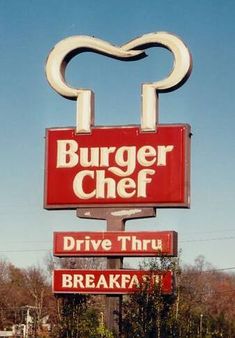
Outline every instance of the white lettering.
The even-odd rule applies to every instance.
[[[72,276],[68,274],[63,274],[62,277],[62,287],[67,288],[72,288],[73,286],[72,280]]]
[[[76,152],[78,149],[78,145],[76,141],[72,140],[57,140],[57,163],[56,167],[59,168],[71,168],[76,166],[78,162],[78,154],[77,156]]]
[[[82,250],[82,245],[84,244],[84,240],[80,239],[82,240],[76,240],[76,250],[78,251]]]
[[[117,191],[119,196],[123,198],[129,198],[135,195],[136,191],[136,184],[134,180],[130,178],[122,178],[117,185]],[[127,191],[128,189],[133,191]]]
[[[127,286],[126,284],[129,283],[130,279],[130,275],[124,274],[121,276],[121,288],[125,289]]]
[[[77,141],[69,140],[57,140],[57,151],[56,168],[73,168],[79,165],[79,171],[75,176],[73,182],[73,191],[76,196],[83,200],[88,200],[93,198],[98,199],[114,199],[118,197],[125,199],[134,197],[141,198],[146,198],[148,195],[148,185],[151,183],[156,172],[156,166],[167,166],[167,154],[173,151],[174,145],[160,145],[155,148],[150,145],[144,145],[138,149],[136,146],[106,147],[83,147],[79,148]],[[73,243],[66,239],[65,245],[69,251]],[[82,168],[94,168],[94,170],[82,170]],[[152,167],[148,169],[142,169],[147,167]],[[113,174],[109,177],[109,172]],[[134,177],[130,177],[134,173]],[[101,245],[97,243],[93,245]],[[103,170],[100,168],[107,168]]]
[[[166,155],[167,153],[172,151],[174,148],[174,146],[172,145],[169,145],[165,146],[158,146],[158,156],[157,165],[160,166],[166,166]]]
[[[75,241],[73,237],[69,236],[65,236],[63,239],[63,249],[66,251],[74,250],[73,249],[75,245]]]
[[[108,288],[108,286],[104,275],[100,275],[99,279],[96,286],[98,288],[102,288],[100,287],[104,288]]]
[[[90,249],[90,236],[85,236],[85,239],[84,243],[85,241],[84,245],[85,243],[84,247],[85,251],[89,251]]]
[[[110,273],[109,280],[109,287],[112,288],[117,287],[115,288],[120,288],[120,284],[119,284],[118,280],[120,276],[120,274],[115,275],[111,274]]]
[[[100,167],[105,166],[103,167],[108,167],[109,165],[109,154],[110,154],[114,152],[115,152],[116,148],[117,147],[101,147],[100,150]]]
[[[162,252],[162,240],[158,240],[160,239],[156,240],[152,240],[152,249],[158,251],[158,252]]]
[[[63,250],[66,251],[72,251],[72,250],[89,252],[90,251],[96,251],[100,249],[107,251],[111,250],[112,246],[112,243],[110,239],[96,239],[98,240],[93,239],[92,240],[90,236],[85,236],[84,239],[76,239],[76,240],[71,236],[64,236],[63,239]]]
[[[109,168],[109,172],[110,171],[115,174],[122,177],[125,176],[131,175],[134,171],[136,166],[136,147],[132,146],[133,147],[127,147],[123,146],[123,147],[118,148],[115,158],[116,163],[122,167],[125,167],[126,165],[126,171],[121,170],[120,168],[114,167]]]
[[[95,278],[93,274],[86,274],[85,277],[86,277],[86,281],[85,284],[86,288],[94,288],[95,286],[94,280]]]
[[[103,250],[107,251],[111,250],[112,246],[112,244],[111,240],[107,239],[104,239],[102,242],[101,247],[102,245]]]
[[[137,155],[138,163],[142,165],[143,166],[147,167],[153,165],[156,161],[156,149],[151,146],[146,145],[146,146],[141,147],[137,153]],[[148,160],[149,157],[153,157],[151,161],[151,159]]]
[[[80,148],[80,165],[84,167],[90,167],[99,166],[99,148]],[[88,157],[88,152],[90,152],[90,160]]]
[[[105,198],[105,196],[107,197],[108,198],[115,198],[116,196],[115,187],[116,189],[116,183],[114,179],[105,177],[105,171],[103,170],[97,170],[96,174],[97,190],[96,194],[96,198]],[[107,188],[107,192],[106,195],[105,194],[105,187]]]
[[[155,170],[149,169],[144,169],[139,171],[137,180],[138,184],[137,189],[138,193],[137,194],[138,197],[145,197],[147,196],[147,192],[146,185],[152,181],[152,179],[147,177],[147,175],[153,175],[155,174]]]
[[[73,190],[76,196],[82,199],[89,199],[95,196],[96,192],[96,190],[93,190],[93,191],[89,193],[85,193],[83,187],[83,180],[84,180],[86,176],[91,177],[93,180],[94,178],[94,171],[86,170],[85,170],[77,173],[74,179],[73,184]]]
[[[132,239],[132,250],[137,251],[143,250],[142,249],[142,241],[137,239],[136,236],[133,236]]]
[[[78,284],[80,288],[84,288],[84,276],[79,274],[74,274],[73,282],[73,286],[74,288],[78,288]]]
[[[62,288],[78,289],[125,289],[134,289],[137,287],[139,287],[142,282],[147,282],[151,285],[158,284],[162,281],[162,276],[159,276],[159,274],[154,274],[146,271],[146,273],[139,276],[137,274],[121,273],[111,273],[106,275],[104,274],[96,275],[88,272],[71,274],[66,273],[62,274],[62,282],[61,284]]]
[[[139,287],[140,284],[138,279],[137,275],[133,275],[132,277],[129,285],[128,288],[131,289],[134,287]]]
[[[127,241],[130,241],[131,239],[131,237],[129,236],[118,236],[117,239],[117,241],[121,241],[121,251],[126,251],[127,249],[127,245],[126,247]]]
[[[148,250],[148,244],[152,243],[151,242],[151,240],[150,239],[147,239],[143,240],[143,249],[144,251]]]

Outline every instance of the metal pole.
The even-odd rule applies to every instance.
[[[203,334],[203,331],[202,333],[203,329],[203,314],[200,314],[200,338],[202,338]]]
[[[105,308],[105,315],[106,325],[109,330],[115,332],[119,336],[121,335],[122,309],[122,295],[106,295]],[[125,222],[122,217],[113,217],[111,212],[107,220],[107,231],[125,231]],[[113,257],[111,258],[107,258],[107,269],[123,269],[123,257]]]
[[[29,330],[29,309],[30,311],[29,307],[27,307],[26,320],[26,332],[25,337],[28,338]]]
[[[137,208],[107,208],[81,208],[77,209],[77,216],[81,218],[96,219],[105,219],[107,222],[107,231],[125,231],[125,222],[130,219],[138,219],[143,218],[154,217],[156,216],[156,212],[155,208],[151,207]],[[118,336],[116,337],[121,337],[121,326],[122,304],[122,296],[118,295],[106,295],[105,318],[105,322],[108,329],[113,332]],[[111,258],[107,258],[107,269],[123,269],[123,257],[113,257]]]

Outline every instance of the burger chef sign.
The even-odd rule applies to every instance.
[[[121,46],[114,46],[107,42],[89,36],[76,36],[65,39],[56,45],[49,55],[46,67],[46,72],[49,83],[58,93],[67,98],[77,100],[77,119],[75,128],[51,128],[46,130],[46,153],[44,206],[48,209],[73,209],[85,206],[93,207],[108,206],[143,206],[166,207],[189,207],[189,172],[190,126],[186,124],[168,125],[158,124],[158,92],[172,90],[182,85],[191,72],[191,59],[189,51],[181,40],[173,34],[161,32],[147,34]],[[137,59],[146,56],[143,49],[160,45],[168,49],[173,53],[175,61],[174,67],[170,75],[162,81],[142,85],[142,108],[141,125],[121,126],[94,126],[94,95],[91,90],[77,89],[68,86],[64,78],[65,68],[70,59],[76,54],[88,50],[122,60]]]

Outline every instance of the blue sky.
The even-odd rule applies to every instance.
[[[138,1],[131,0],[75,1],[35,0],[13,1],[0,0],[0,121],[1,125],[0,140],[1,165],[0,170],[1,193],[0,198],[0,255],[20,267],[41,263],[52,246],[52,232],[61,230],[96,231],[105,230],[105,223],[101,221],[78,220],[74,211],[47,211],[43,209],[44,151],[45,128],[75,125],[75,103],[61,97],[51,89],[46,80],[44,68],[48,53],[57,42],[72,35],[91,35],[118,45],[149,32],[166,31],[179,35],[190,49],[193,57],[193,73],[184,86],[174,92],[160,94],[160,123],[188,123],[192,126],[191,210],[160,209],[156,219],[133,221],[127,222],[127,230],[176,230],[179,234],[179,245],[182,249],[182,261],[190,264],[200,254],[218,268],[235,267],[235,229],[234,218],[235,182],[234,178],[235,156],[235,139],[234,135],[235,117],[234,73],[235,69],[235,27],[234,22],[235,2],[231,0],[197,0],[162,1],[154,0]],[[74,58],[69,65],[66,74],[68,82],[73,86],[91,88],[95,93],[95,125],[138,124],[140,120],[140,89],[141,83],[159,80],[167,75],[173,65],[170,52],[160,48],[148,50],[148,58],[137,62],[126,63],[87,53]]]

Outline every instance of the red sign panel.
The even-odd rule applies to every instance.
[[[53,276],[53,293],[74,293],[97,294],[123,294],[135,292],[145,281],[149,281],[153,285],[159,285],[163,294],[171,294],[173,291],[173,275],[172,271],[158,271],[152,272],[140,270],[139,271],[131,270],[106,270],[102,271],[96,270],[55,270]]]
[[[190,129],[189,125],[158,125],[157,132],[141,132],[138,126],[116,127],[94,127],[91,134],[76,134],[74,128],[48,129],[46,133],[46,157],[45,180],[45,191],[44,204],[46,209],[62,209],[75,208],[83,206],[95,207],[100,206],[124,206],[129,205],[165,207],[189,207],[189,151]]]
[[[164,231],[160,232],[54,232],[54,255],[58,256],[130,256],[177,256],[177,233],[173,231]]]

